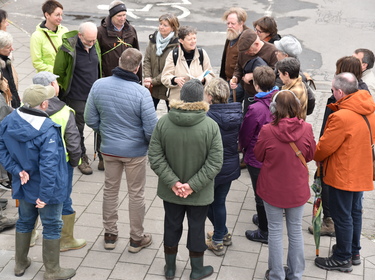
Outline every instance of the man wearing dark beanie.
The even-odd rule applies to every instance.
[[[101,24],[98,28],[98,40],[102,54],[102,63],[103,77],[111,76],[114,68],[118,66],[118,60],[125,49],[129,48],[135,48],[139,50],[139,44],[136,30],[129,22],[126,18],[127,9],[123,1],[116,0],[109,3],[109,14],[106,18],[102,19]],[[141,69],[137,72],[140,82],[142,79],[142,73]]]
[[[117,67],[122,53],[128,48],[135,48],[139,50],[139,44],[136,31],[126,18],[127,9],[123,1],[115,0],[109,4],[109,14],[106,18],[102,19],[101,24],[98,28],[98,33],[97,38],[102,54],[102,76],[105,77],[112,76],[112,70]],[[101,138],[99,134],[97,134],[97,146],[99,161],[98,170],[104,170],[104,163],[103,158],[99,150],[101,142]],[[136,74],[138,77],[139,81],[142,81],[142,64]]]
[[[180,92],[180,100],[171,100],[169,113],[160,118],[154,130],[149,147],[149,159],[151,167],[159,178],[157,194],[163,201],[165,213],[164,228],[164,250],[166,263],[164,270],[166,279],[173,279],[176,271],[176,257],[179,243],[182,233],[182,227],[185,214],[188,220],[188,228],[187,247],[189,251],[191,270],[190,279],[202,279],[210,276],[213,272],[212,266],[203,266],[203,254],[207,248],[204,229],[209,206],[214,200],[214,178],[221,169],[223,161],[223,150],[220,129],[215,121],[205,115],[210,105],[203,100],[203,85],[198,79],[191,79],[184,84]]]

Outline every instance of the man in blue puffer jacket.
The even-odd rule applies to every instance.
[[[100,150],[103,156],[105,168],[105,184],[103,196],[103,224],[105,229],[104,242],[104,249],[111,250],[115,248],[118,237],[118,226],[117,228],[119,192],[122,174],[125,167],[129,198],[130,238],[129,252],[136,253],[153,243],[151,235],[144,233],[143,222],[145,214],[145,201],[144,190],[146,179],[147,150],[152,133],[157,122],[157,118],[152,99],[148,90],[140,85],[137,73],[142,61],[142,54],[137,49],[129,48],[122,53],[119,62],[119,67],[113,68],[113,76],[100,79],[93,84],[87,102],[84,115],[86,124],[100,134],[102,138]]]
[[[44,279],[69,279],[75,275],[75,269],[62,269],[59,265],[60,243],[60,236],[62,225],[61,215],[63,202],[67,195],[67,169],[65,155],[65,151],[60,132],[60,126],[50,120],[46,111],[48,107],[48,100],[56,95],[53,86],[31,85],[24,91],[23,100],[24,105],[10,114],[0,123],[0,161],[7,171],[12,174],[12,192],[13,199],[19,199],[19,219],[16,225],[16,231],[15,276],[22,276],[31,263],[31,259],[27,257],[33,228],[39,213],[43,226],[43,260],[45,267]]]

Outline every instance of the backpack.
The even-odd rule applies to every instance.
[[[316,88],[315,84],[313,80],[309,74],[304,72],[303,74],[304,74],[306,78],[306,82],[303,83],[305,84],[307,91],[308,95],[307,114],[308,115],[312,114],[314,110],[315,106],[315,94]]]
[[[176,66],[178,57],[179,55],[179,50],[178,52],[179,47],[175,47],[172,52],[173,52],[173,61],[175,66]],[[200,64],[203,70],[203,62],[204,58],[203,53],[203,49],[199,47],[197,47],[199,54],[199,58]]]

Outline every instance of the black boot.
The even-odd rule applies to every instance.
[[[190,280],[198,280],[203,279],[213,274],[213,267],[211,266],[203,266],[203,258],[204,252],[195,252],[189,251],[190,260],[192,271],[190,275]]]
[[[172,279],[174,279],[175,275],[176,267],[176,259],[177,251],[178,247],[169,247],[164,245],[164,249],[166,265],[164,266],[165,278],[169,280]]]
[[[23,276],[26,270],[30,265],[31,263],[31,259],[27,256],[29,251],[30,243],[32,232],[26,233],[24,233],[16,232],[16,237],[15,248],[16,246],[15,261],[16,265],[15,266],[14,272],[17,277]]]

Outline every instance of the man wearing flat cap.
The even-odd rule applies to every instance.
[[[254,87],[253,82],[253,74],[251,73],[244,74],[244,68],[248,61],[258,57],[262,58],[271,68],[274,68],[277,61],[276,53],[277,49],[274,45],[267,42],[261,41],[257,34],[251,29],[247,29],[241,34],[238,44],[238,51],[239,51],[237,64],[234,71],[232,80],[230,84],[232,89],[236,88],[238,83],[241,83],[245,91],[244,110],[245,115],[250,104],[254,103],[254,97],[257,92]]]
[[[43,225],[43,260],[45,267],[44,279],[69,279],[75,275],[75,269],[64,269],[59,267],[60,237],[62,225],[61,214],[64,201],[67,195],[67,170],[65,150],[60,132],[60,126],[53,122],[45,111],[48,107],[49,100],[55,96],[55,89],[51,86],[31,85],[23,92],[23,106],[15,110],[0,123],[0,161],[7,171],[12,174],[12,197],[19,200],[19,219],[16,225],[16,240],[15,267],[14,272],[15,276],[22,276],[31,263],[31,259],[27,257],[33,228],[39,214]]]
[[[118,61],[125,49],[129,48],[135,48],[139,50],[139,44],[136,30],[129,22],[126,17],[127,13],[127,9],[123,1],[116,0],[109,3],[109,14],[106,18],[102,19],[101,24],[98,28],[98,40],[102,54],[102,63],[103,77],[112,76],[112,70],[118,66]],[[142,69],[140,68],[137,73],[140,81],[142,80]]]

